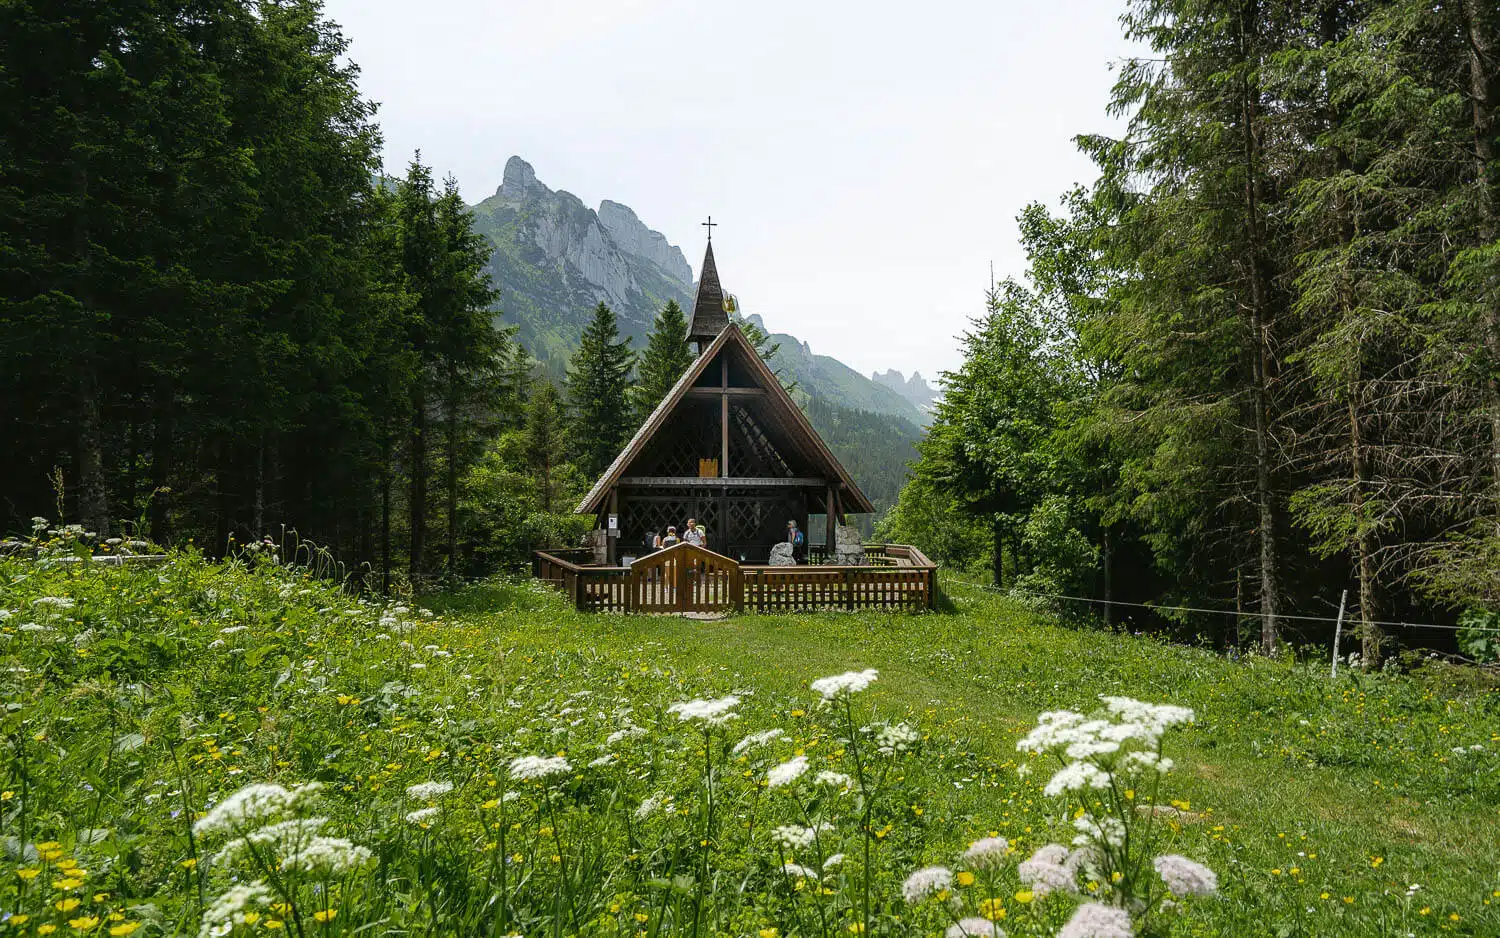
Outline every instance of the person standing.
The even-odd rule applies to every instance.
[[[705,538],[702,528],[698,526],[695,519],[689,518],[686,523],[682,538],[685,542],[698,547],[704,547]]]
[[[805,538],[795,520],[788,520],[786,542],[792,545],[793,559],[799,564],[803,562],[805,542]]]

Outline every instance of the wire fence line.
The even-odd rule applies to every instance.
[[[1079,602],[1098,605],[1106,605],[1144,609],[1156,612],[1183,612],[1230,616],[1238,618],[1268,618],[1272,614],[1259,611],[1242,611],[1173,605],[1164,605],[1101,599],[1060,594],[1048,594],[1022,590],[1003,590],[991,585],[950,577],[951,581],[996,593],[1012,592],[1028,598]],[[1374,621],[1370,624],[1383,628],[1421,628],[1438,630],[1500,633],[1500,628],[1490,627],[1472,627],[1444,624],[1397,621]],[[1336,617],[1278,613],[1274,617],[1280,620],[1337,623]]]

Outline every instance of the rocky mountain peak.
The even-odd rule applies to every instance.
[[[646,226],[629,206],[606,199],[601,202],[597,214],[602,227],[622,250],[653,262],[665,273],[683,283],[692,283],[692,271],[679,247],[670,243],[663,234]]]
[[[519,201],[533,194],[548,193],[549,189],[538,181],[533,167],[521,157],[513,155],[509,159],[504,168],[501,186],[497,189],[496,196],[510,200]]]
[[[896,369],[891,369],[884,372],[872,372],[871,380],[895,391],[920,409],[926,409],[938,396],[937,392],[928,384],[918,371],[914,371],[909,379]]]

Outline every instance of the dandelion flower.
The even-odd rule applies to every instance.
[[[741,701],[738,696],[730,695],[717,699],[697,699],[673,704],[667,708],[669,713],[675,713],[681,721],[700,721],[709,726],[722,726],[737,716],[732,711]]]
[[[1003,861],[1009,849],[1009,842],[1004,837],[987,837],[971,843],[967,849],[962,855],[962,859],[970,866],[983,869],[998,867]]]
[[[1181,897],[1197,895],[1213,895],[1217,889],[1217,877],[1213,870],[1181,855],[1162,855],[1153,860],[1153,865],[1167,887],[1174,896]]]
[[[810,685],[811,690],[819,694],[826,700],[830,700],[860,692],[868,688],[878,677],[878,669],[866,669],[861,671],[851,671],[841,674],[814,680]]]
[[[954,875],[948,868],[940,866],[931,866],[916,870],[907,877],[902,886],[902,893],[908,903],[914,904],[934,895],[951,889]]]
[[[980,917],[965,917],[947,928],[945,934],[947,938],[1004,938],[1004,933],[990,920]]]
[[[1073,915],[1058,933],[1057,938],[1133,938],[1130,914],[1124,909],[1099,903],[1087,903],[1079,906]]]
[[[406,793],[409,798],[420,801],[432,801],[452,791],[454,786],[451,781],[428,781],[407,786]]]
[[[775,788],[791,784],[803,775],[808,770],[808,759],[804,756],[797,756],[771,768],[767,774],[768,787]]]
[[[509,764],[509,771],[512,778],[518,780],[544,779],[557,775],[563,775],[572,771],[572,765],[563,757],[520,756]]]

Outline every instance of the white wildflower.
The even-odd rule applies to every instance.
[[[817,871],[793,862],[788,862],[783,865],[783,870],[786,875],[795,877],[815,880],[820,879],[820,875]]]
[[[824,769],[816,775],[814,780],[816,784],[841,789],[852,789],[855,783],[853,778],[846,774]]]
[[[1217,889],[1217,877],[1213,870],[1181,855],[1163,855],[1154,859],[1153,865],[1167,887],[1174,896],[1181,897],[1197,895],[1213,895]]]
[[[247,884],[234,885],[216,899],[204,913],[199,932],[199,938],[219,938],[230,933],[236,925],[244,924],[246,910],[256,906],[266,906],[272,901],[272,894],[263,881],[257,880]]]
[[[991,920],[981,917],[966,917],[947,927],[944,938],[999,938],[1003,938],[1004,934]]]
[[[1123,845],[1126,834],[1125,824],[1119,819],[1114,817],[1096,818],[1089,814],[1083,814],[1073,821],[1074,828],[1080,832],[1080,837],[1074,840],[1075,845],[1082,846],[1092,843],[1099,843],[1111,846]]]
[[[635,818],[643,820],[659,810],[670,812],[673,807],[673,800],[670,795],[655,794],[643,800],[634,813]]]
[[[1152,704],[1125,697],[1109,696],[1100,696],[1109,712],[1120,718],[1124,722],[1149,725],[1159,732],[1178,725],[1195,722],[1195,712],[1189,708],[1172,705]]]
[[[771,768],[767,774],[768,787],[775,788],[791,784],[804,774],[808,768],[808,759],[804,756],[797,756]]]
[[[405,815],[405,820],[413,824],[424,825],[439,814],[441,810],[438,806],[431,806],[410,812]]]
[[[709,726],[722,726],[737,716],[732,711],[741,702],[739,697],[731,695],[716,699],[697,699],[673,704],[667,708],[669,713],[675,713],[681,721],[700,721]]]
[[[1063,710],[1042,712],[1038,718],[1038,725],[1017,743],[1017,751],[1030,752],[1045,752],[1059,747],[1063,742],[1063,738],[1071,729],[1084,722],[1084,715],[1072,711]],[[1066,742],[1072,742],[1073,738],[1068,738]]]
[[[48,606],[58,610],[74,608],[76,604],[74,600],[66,597],[50,596],[44,596],[33,600],[33,605],[40,606]]]
[[[822,867],[825,872],[835,868],[844,862],[846,858],[845,853],[835,853],[823,861]]]
[[[428,781],[408,786],[406,790],[407,797],[419,801],[432,801],[452,791],[454,786],[451,781]]]
[[[1111,780],[1111,775],[1090,762],[1074,762],[1066,765],[1056,773],[1044,788],[1044,794],[1051,798],[1064,793],[1088,788],[1101,789],[1108,788]]]
[[[648,731],[643,728],[633,724],[628,724],[620,730],[613,731],[606,739],[606,745],[613,745],[624,740],[641,736],[647,735]]]
[[[851,671],[841,674],[814,680],[810,685],[811,690],[819,694],[826,700],[833,700],[840,697],[860,692],[868,688],[878,677],[878,669],[866,669],[861,671]]]
[[[1133,938],[1130,914],[1124,909],[1099,903],[1086,903],[1078,907],[1071,918],[1058,933],[1057,938]]]
[[[1147,750],[1135,750],[1125,754],[1121,759],[1119,764],[1128,770],[1150,772],[1164,774],[1171,771],[1175,764],[1173,760],[1167,757],[1159,756],[1155,752]]]
[[[1021,881],[1031,885],[1033,891],[1040,896],[1045,896],[1055,891],[1077,892],[1076,877],[1065,865],[1070,854],[1066,846],[1054,843],[1040,848],[1027,860],[1020,863],[1017,872]]]
[[[596,758],[588,763],[589,767],[600,768],[606,767],[612,764],[616,758],[613,753],[608,753],[600,757]]]
[[[282,859],[280,868],[305,872],[324,872],[335,875],[340,875],[367,865],[374,856],[369,849],[352,843],[347,839],[318,836],[314,838],[291,856]]]
[[[225,627],[219,630],[220,634],[230,635],[237,634],[241,632],[247,631],[249,627],[244,625]]]
[[[782,737],[786,734],[781,729],[771,729],[748,735],[739,741],[732,749],[733,755],[741,755],[749,750],[766,744]]]
[[[289,790],[282,786],[270,783],[254,783],[239,790],[214,807],[206,816],[195,823],[193,832],[199,836],[216,831],[236,832],[291,814],[298,806],[315,796],[322,786],[316,782],[310,782]]]
[[[222,866],[233,862],[251,848],[261,848],[261,852],[272,852],[281,857],[294,855],[314,839],[328,822],[326,816],[283,821],[267,825],[226,843],[213,858],[214,864]]]
[[[903,723],[887,724],[877,725],[874,729],[874,736],[878,752],[885,756],[907,751],[919,741],[920,735],[916,730]]]
[[[772,830],[772,839],[788,850],[802,849],[813,845],[816,840],[817,831],[813,828],[796,825],[781,825]]]
[[[926,898],[951,889],[953,876],[950,869],[940,866],[931,866],[916,870],[907,877],[902,886],[903,896],[908,903],[914,904]]]
[[[987,837],[971,843],[962,855],[962,859],[970,866],[978,868],[996,868],[1004,861],[1009,849],[1009,842],[1004,837]]]
[[[509,766],[509,772],[512,779],[521,780],[545,779],[552,776],[566,774],[572,771],[572,766],[564,757],[556,757],[522,756],[512,760]]]

